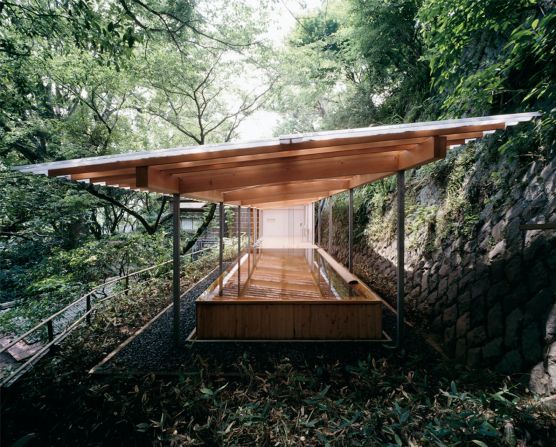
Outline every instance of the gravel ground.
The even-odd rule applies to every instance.
[[[201,366],[215,373],[240,374],[245,373],[243,366],[249,364],[251,368],[263,370],[274,367],[278,362],[288,361],[293,364],[306,365],[314,363],[345,361],[351,362],[367,358],[370,354],[377,355],[389,349],[378,343],[358,342],[233,342],[200,342],[186,343],[182,348],[176,348],[172,341],[172,308],[170,308],[101,368],[96,371],[103,374],[117,374],[122,373],[145,374],[153,372],[161,374],[192,373],[198,372]],[[207,278],[196,285],[182,296],[181,307],[182,324],[181,333],[183,341],[189,335],[195,326],[195,300],[217,277],[216,269]],[[384,308],[383,328],[391,337],[395,332],[395,316]],[[407,340],[415,338],[408,335]]]

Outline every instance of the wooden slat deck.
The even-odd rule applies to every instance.
[[[381,335],[382,302],[374,293],[363,286],[369,293],[354,292],[354,296],[341,297],[334,295],[323,280],[317,285],[317,272],[312,272],[304,250],[264,249],[258,259],[252,273],[248,276],[247,257],[243,259],[240,276],[242,287],[238,297],[237,272],[230,274],[219,297],[217,284],[197,300],[197,338],[205,339],[380,339]]]
[[[321,300],[322,296],[313,278],[305,258],[298,256],[292,256],[285,253],[279,254],[264,251],[247,283],[243,285],[240,299],[274,300],[272,299],[286,300],[290,299]],[[234,275],[224,289],[223,296],[213,296],[212,300],[237,300],[237,275]],[[244,278],[248,272],[243,272]]]

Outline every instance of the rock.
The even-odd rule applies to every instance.
[[[556,394],[556,343],[552,343],[549,348],[546,360],[547,367],[546,368],[547,372],[550,377],[550,382],[549,386],[550,386],[549,392],[552,394]]]
[[[470,313],[470,322],[472,328],[478,325],[483,323],[485,319],[484,300],[483,296],[479,296],[471,300]]]
[[[504,355],[499,363],[497,365],[495,369],[503,373],[513,373],[521,371],[523,362],[520,353],[516,350],[512,350]]]
[[[522,312],[518,309],[514,309],[506,318],[505,335],[504,339],[506,347],[515,347],[518,341],[518,336],[521,325],[523,318]]]
[[[437,316],[433,321],[431,325],[431,329],[435,332],[439,334],[442,329],[442,318],[441,316]]]
[[[469,271],[464,275],[462,277],[459,281],[458,286],[460,290],[464,289],[467,285],[471,284],[473,279],[474,279],[474,273],[473,271]]]
[[[510,208],[506,211],[505,215],[506,219],[511,220],[511,219],[519,217],[524,210],[525,208],[525,204],[523,200],[519,200]]]
[[[443,262],[438,272],[438,275],[442,277],[443,277],[447,276],[450,272],[450,266],[448,262]]]
[[[484,326],[479,326],[474,329],[468,332],[467,337],[467,342],[470,347],[478,346],[482,344],[486,340],[487,336],[486,331]]]
[[[552,271],[556,271],[556,248],[552,249],[546,259],[546,263],[548,268]]]
[[[438,292],[439,294],[443,294],[445,293],[447,289],[448,281],[446,277],[445,277],[441,279],[438,286]]]
[[[444,310],[443,315],[443,323],[446,324],[451,324],[455,322],[457,317],[457,305],[455,304]]]
[[[543,265],[541,261],[537,261],[529,271],[527,275],[528,283],[529,288],[530,292],[535,293],[543,287],[548,285],[548,276],[546,270]]]
[[[506,314],[510,313],[514,309],[526,301],[527,301],[530,296],[524,284],[524,282],[520,282],[513,287],[508,295],[505,300],[502,301],[504,312]]]
[[[421,287],[423,291],[427,291],[428,289],[428,285],[429,271],[425,271],[422,276],[421,285]]]
[[[517,218],[511,218],[505,228],[504,234],[506,241],[512,241],[517,240],[521,241],[523,236],[522,230],[520,228],[520,220]]]
[[[446,295],[447,299],[447,301],[449,304],[453,304],[455,301],[457,297],[458,293],[457,294],[458,290],[457,287],[454,282],[454,285],[450,285],[448,288]]]
[[[553,343],[556,339],[556,304],[554,304],[551,309],[548,315],[546,325],[545,340],[549,343]]]
[[[487,291],[489,284],[488,278],[483,278],[483,279],[475,281],[472,285],[471,290],[471,295],[473,299],[482,295]]]
[[[466,356],[466,342],[465,338],[458,338],[456,342],[455,353],[455,357],[460,360],[464,360]]]
[[[543,236],[543,232],[540,230],[530,230],[526,232],[523,253],[523,259],[529,263],[534,261],[539,258],[541,252],[544,247],[545,243]]]
[[[489,288],[487,296],[487,305],[491,306],[496,303],[504,301],[509,293],[509,287],[506,281],[501,281],[503,282],[498,282],[494,284]]]
[[[482,349],[480,348],[472,348],[468,350],[467,355],[467,359],[466,364],[471,367],[475,367],[479,365],[481,363],[482,357]]]
[[[467,311],[466,313],[462,315],[457,319],[456,326],[456,336],[459,338],[465,337],[468,331],[470,326],[470,321],[469,314]]]
[[[453,349],[453,344],[455,340],[455,326],[451,326],[447,328],[446,328],[444,332],[444,343],[447,347],[448,345],[449,350]]]
[[[487,328],[489,337],[494,338],[502,335],[503,331],[503,325],[504,321],[502,311],[502,307],[500,303],[498,303],[491,308],[488,313],[487,320]]]
[[[555,301],[555,297],[553,292],[548,288],[544,288],[537,293],[529,302],[527,305],[528,314],[529,312],[535,320],[536,317],[547,318],[551,307]]]
[[[448,278],[448,282],[449,286],[456,286],[458,281],[463,275],[463,269],[462,269],[458,267],[454,267],[454,270],[449,274]]]
[[[529,387],[532,392],[541,396],[545,395],[549,393],[550,384],[550,378],[545,370],[542,361],[533,367],[530,374]]]
[[[491,262],[502,257],[505,252],[506,245],[506,241],[504,240],[500,240],[494,247],[494,248],[489,251],[488,256],[488,257]]]
[[[491,341],[484,346],[482,350],[483,357],[486,359],[490,359],[497,358],[501,356],[503,352],[503,341],[502,336]]]
[[[492,237],[493,237],[495,242],[501,241],[503,235],[503,231],[506,225],[506,224],[505,220],[501,220],[492,228],[491,233]]]
[[[532,323],[525,327],[522,332],[522,337],[521,341],[524,360],[529,364],[535,363],[542,359],[542,344],[540,332],[536,324]]]
[[[461,314],[465,312],[468,312],[470,308],[471,297],[471,293],[468,291],[459,295],[457,301],[459,313]]]
[[[506,279],[511,283],[515,282],[520,279],[522,270],[522,264],[520,256],[516,255],[510,258],[505,264],[504,270]]]

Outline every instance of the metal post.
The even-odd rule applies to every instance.
[[[240,284],[241,280],[240,271],[241,249],[241,207],[242,206],[238,205],[237,210],[237,233],[238,243],[237,264],[238,262],[237,269],[237,275],[238,279],[237,286],[237,295],[239,298],[240,294],[240,290],[241,288]]]
[[[47,325],[48,338],[49,342],[52,342],[54,339],[54,335],[53,324],[52,320],[48,320]]]
[[[176,346],[179,346],[180,342],[180,194],[173,194],[173,277],[172,287],[173,305],[173,335]]]
[[[329,214],[328,235],[328,253],[331,254],[332,250],[332,238],[333,232],[332,234],[333,217],[332,213],[333,205],[333,198],[334,197],[330,196],[329,201],[330,204],[329,209]]]
[[[353,190],[351,187],[349,190],[349,207],[348,230],[348,267],[350,272],[353,272]]]
[[[321,213],[322,205],[322,200],[318,200],[317,211],[317,216],[318,220],[317,225],[317,246],[321,247],[321,236],[322,222],[321,224],[322,216],[322,211]]]
[[[223,277],[222,279],[223,271],[223,262],[224,240],[224,224],[225,220],[224,203],[220,201],[219,206],[219,296],[223,296]]]
[[[404,284],[404,266],[405,262],[404,251],[404,245],[405,231],[404,227],[405,211],[405,181],[404,170],[397,172],[397,265],[397,309],[396,346],[400,348],[403,338],[404,312]]]
[[[86,310],[88,313],[91,309],[91,296],[89,295],[87,295],[86,300]],[[89,312],[86,317],[86,321],[88,325],[89,324],[91,323],[91,316]]]

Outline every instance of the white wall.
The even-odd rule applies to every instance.
[[[306,247],[313,243],[313,206],[311,204],[304,206],[299,206],[287,208],[264,210],[262,212],[262,223],[261,236],[263,240],[263,247],[285,248],[290,247]]]

